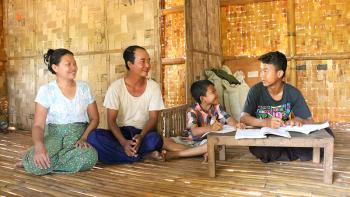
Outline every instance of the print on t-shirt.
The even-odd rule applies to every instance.
[[[283,120],[283,121],[287,121],[290,113],[291,111],[291,104],[289,103],[287,103],[282,105],[276,106],[263,106],[259,105],[257,108],[256,117],[260,119],[272,118],[273,117],[279,118]]]

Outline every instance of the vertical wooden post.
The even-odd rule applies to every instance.
[[[333,142],[328,143],[326,147],[324,149],[324,183],[328,184],[332,184],[333,182],[333,163],[334,145],[334,140],[331,141]]]
[[[320,163],[320,147],[314,147],[313,150],[313,162],[316,163]]]
[[[185,0],[185,27],[186,47],[185,51],[186,57],[186,88],[186,99],[187,103],[192,103],[191,95],[190,90],[190,86],[193,82],[194,81],[193,60],[193,53],[192,24],[192,4],[191,0]]]
[[[296,86],[296,61],[294,58],[294,57],[296,54],[296,41],[295,14],[295,0],[288,0],[287,11],[287,18],[288,36],[288,40],[289,56],[291,57],[290,68],[291,73],[289,73],[290,79],[290,83],[295,86]]]
[[[215,142],[213,141],[217,141],[216,137],[214,137],[208,136],[207,150],[208,152],[208,165],[209,177],[215,177],[215,167],[216,163],[215,152]]]

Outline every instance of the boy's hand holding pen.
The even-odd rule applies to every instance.
[[[213,117],[210,122],[210,129],[213,131],[218,131],[223,129],[221,128],[223,128],[221,123],[217,120],[217,116],[213,116]]]
[[[273,117],[270,119],[266,119],[267,123],[267,127],[272,128],[278,128],[285,125],[283,120],[280,118]]]

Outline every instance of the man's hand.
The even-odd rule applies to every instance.
[[[137,153],[136,155],[137,152],[135,152],[133,147],[137,144],[132,140],[125,140],[122,144],[124,151],[129,157],[137,157]]]
[[[137,154],[138,151],[143,139],[143,135],[139,134],[136,134],[133,138],[133,142],[135,142],[135,145],[133,147],[134,152]]]
[[[278,118],[272,117],[274,118],[269,119],[265,119],[266,123],[266,126],[270,128],[278,128],[284,125],[282,120]]]
[[[287,120],[286,125],[290,125],[291,127],[296,126],[301,127],[303,124],[301,120],[296,119],[292,119],[288,121]]]

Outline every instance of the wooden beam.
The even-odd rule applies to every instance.
[[[349,52],[345,52],[343,53],[332,53],[316,54],[312,55],[308,54],[299,54],[294,56],[293,59],[298,60],[328,60],[330,59],[335,60],[335,59],[339,60],[350,59],[350,54]]]
[[[201,53],[209,55],[217,56],[221,56],[221,54],[219,53],[215,53],[207,51],[205,51],[197,49],[193,49],[193,52]],[[209,50],[209,45],[208,48]]]
[[[255,3],[270,2],[275,0],[221,0],[220,2],[220,6],[236,5],[241,5]]]
[[[287,72],[287,75],[288,73],[290,79],[290,83],[295,86],[296,86],[297,82],[296,65],[296,60],[294,59],[293,58],[296,54],[296,37],[295,18],[295,0],[288,0],[287,7],[287,22],[288,34],[287,32],[288,39],[288,43],[289,55],[292,59],[291,58],[290,67],[290,71],[292,72]]]
[[[184,12],[184,6],[175,6],[175,7],[164,9],[161,10],[163,16],[164,15],[173,13],[177,13]]]
[[[287,59],[288,61],[293,60],[299,61],[300,60],[341,60],[350,59],[350,52],[344,52],[342,53],[332,53],[314,54],[297,54],[292,57],[291,56],[287,56]],[[235,60],[248,59],[256,59],[260,56],[223,56],[223,61]]]
[[[186,58],[162,58],[161,60],[161,64],[164,65],[169,65],[184,64],[186,62],[185,59]]]

